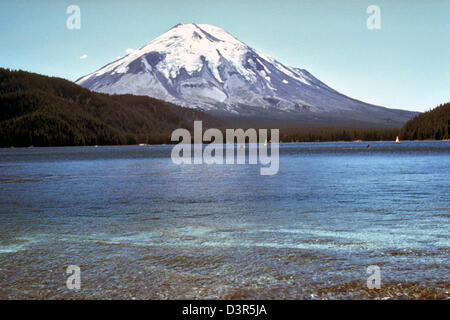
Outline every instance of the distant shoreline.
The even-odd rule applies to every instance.
[[[0,147],[0,149],[25,149],[57,148],[80,147],[87,147],[91,148],[102,147],[119,147],[124,146],[122,147],[129,146],[143,147],[152,146],[169,146],[178,144],[176,143],[169,143],[167,144],[143,144],[145,145],[137,144],[132,144],[110,145],[77,145],[55,146],[39,146],[17,147],[13,146],[9,147]],[[347,140],[349,141],[343,140],[338,141],[310,141],[292,142],[294,141],[278,142],[281,144],[296,144],[319,143],[363,143],[386,142],[390,142],[395,143],[395,140]],[[450,141],[450,139],[434,140],[436,139],[426,139],[424,140],[400,140],[403,142],[408,142],[439,141]],[[204,145],[208,145],[206,142]],[[234,144],[237,145],[237,143]],[[248,145],[248,143],[245,144]]]

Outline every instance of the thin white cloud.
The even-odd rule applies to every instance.
[[[80,58],[82,60],[83,60],[87,59],[88,55],[87,54],[83,54]]]

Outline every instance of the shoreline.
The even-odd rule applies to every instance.
[[[133,144],[111,145],[77,145],[55,146],[37,146],[17,147],[13,146],[7,147],[0,147],[0,149],[17,149],[54,148],[84,147],[96,148],[99,147],[119,147],[134,146],[138,147],[159,146],[165,146],[176,145],[179,143],[168,143],[166,144]],[[391,142],[395,143],[395,140],[341,140],[337,141],[304,141],[294,142],[290,141],[286,142],[279,142],[279,144],[297,144],[320,143],[363,143],[386,142]],[[401,140],[401,142],[423,142],[427,141],[434,142],[446,142],[450,141],[450,139],[435,140],[433,139],[427,139],[425,140]],[[204,143],[202,145],[210,145]],[[236,142],[235,145],[239,145]],[[249,145],[246,142],[245,145]]]

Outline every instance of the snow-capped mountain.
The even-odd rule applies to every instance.
[[[283,115],[288,118],[309,119],[345,119],[369,123],[376,122],[387,126],[402,124],[412,117],[415,113],[378,107],[345,96],[332,89],[303,69],[285,66],[273,58],[256,51],[220,28],[205,24],[179,24],[142,47],[88,75],[78,79],[76,83],[94,91],[113,94],[126,94],[144,95],[213,113],[244,115],[258,115],[269,114],[275,117]]]

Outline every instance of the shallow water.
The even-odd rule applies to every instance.
[[[137,146],[0,149],[0,298],[149,298],[153,299],[204,298],[312,298],[320,296],[353,298],[365,297],[366,266],[379,265],[383,284],[419,284],[426,288],[439,290],[440,295],[448,298],[450,243],[450,141],[407,142],[397,145],[391,142],[369,142],[372,148],[366,149],[367,142],[280,144],[280,171],[274,176],[260,176],[260,165],[174,165],[170,158],[171,146]],[[76,292],[65,288],[67,265],[80,265],[82,274],[82,289]]]

